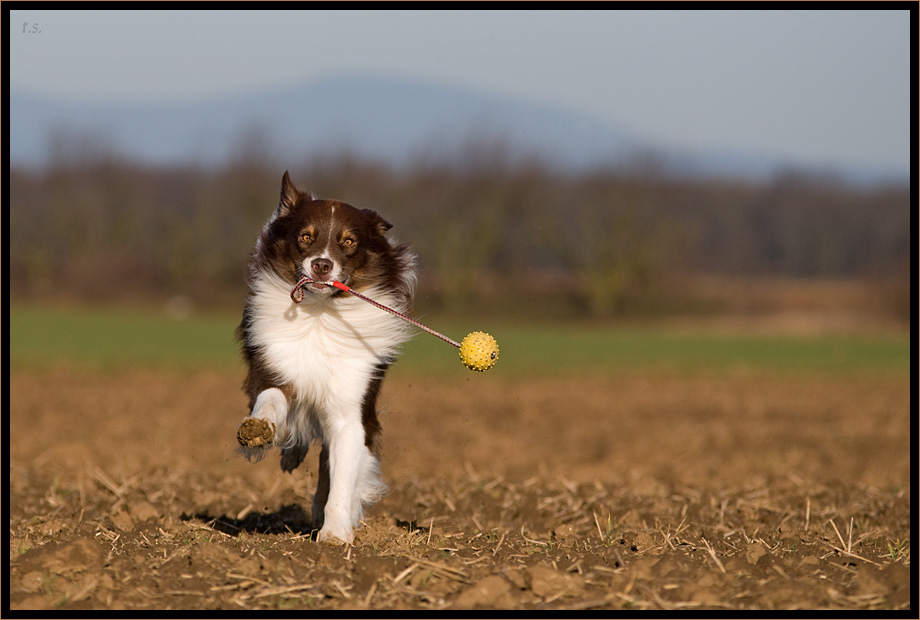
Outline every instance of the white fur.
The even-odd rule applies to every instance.
[[[361,418],[362,401],[380,361],[393,359],[410,334],[410,328],[397,318],[351,295],[319,296],[306,289],[302,303],[294,304],[290,296],[292,285],[271,272],[261,272],[252,282],[251,343],[261,348],[269,369],[276,374],[281,383],[293,386],[292,402],[277,388],[266,389],[257,398],[252,414],[276,424],[275,446],[282,448],[317,440],[329,446],[330,487],[319,541],[335,539],[350,543],[363,515],[363,506],[377,501],[387,490],[381,478],[379,460],[367,449]],[[370,290],[366,294],[391,307],[397,300],[381,291]],[[314,515],[323,508],[314,506]]]

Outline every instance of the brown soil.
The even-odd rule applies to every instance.
[[[431,609],[509,608],[528,609],[909,609],[911,598],[910,378],[906,377],[633,374],[621,376],[515,380],[472,372],[438,380],[394,374],[383,389],[384,471],[392,492],[371,511],[353,546],[331,547],[311,541],[309,509],[316,478],[316,453],[294,474],[282,474],[275,454],[254,465],[237,456],[237,428],[246,410],[238,373],[176,374],[148,371],[13,370],[10,375],[9,477],[10,549],[9,601],[12,609]]]

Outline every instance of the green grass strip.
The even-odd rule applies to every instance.
[[[910,372],[910,334],[773,335],[755,332],[704,330],[647,325],[555,323],[509,323],[504,321],[491,325],[425,318],[429,325],[458,340],[473,330],[489,331],[497,339],[501,350],[498,364],[486,374],[511,377],[538,374],[601,372],[633,369],[696,370],[758,370],[798,372]],[[165,311],[13,305],[10,309],[9,355],[12,366],[71,364],[113,369],[122,366],[231,369],[241,367],[239,347],[233,334],[239,319],[235,314],[194,315],[181,321],[169,317]],[[406,346],[395,372],[445,375],[468,373],[459,360],[457,349],[420,331]]]

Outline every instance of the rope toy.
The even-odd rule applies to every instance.
[[[401,313],[378,302],[356,291],[350,287],[338,281],[322,282],[303,275],[295,285],[291,292],[291,298],[294,303],[301,303],[304,296],[304,287],[309,284],[317,284],[334,287],[349,293],[378,308],[394,315],[412,324],[426,332],[459,349],[459,355],[463,364],[469,369],[482,372],[494,366],[499,356],[499,348],[496,340],[490,334],[478,331],[470,333],[460,343]]]

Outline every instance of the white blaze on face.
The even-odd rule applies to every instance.
[[[326,279],[327,281],[338,280],[342,280],[342,265],[335,259],[331,250],[334,246],[336,242],[335,233],[336,229],[335,212],[335,207],[333,204],[330,208],[326,239],[319,252],[305,257],[301,265],[302,272],[312,278],[314,274],[312,267],[312,262],[317,259],[324,259],[329,260],[332,264],[332,269]],[[329,287],[320,287],[312,286],[308,289],[320,297],[326,297],[332,295],[336,289]]]
[[[324,256],[322,257],[328,258],[329,249],[334,242],[335,220],[335,206],[331,204],[330,209],[328,231],[328,233],[324,247]]]

